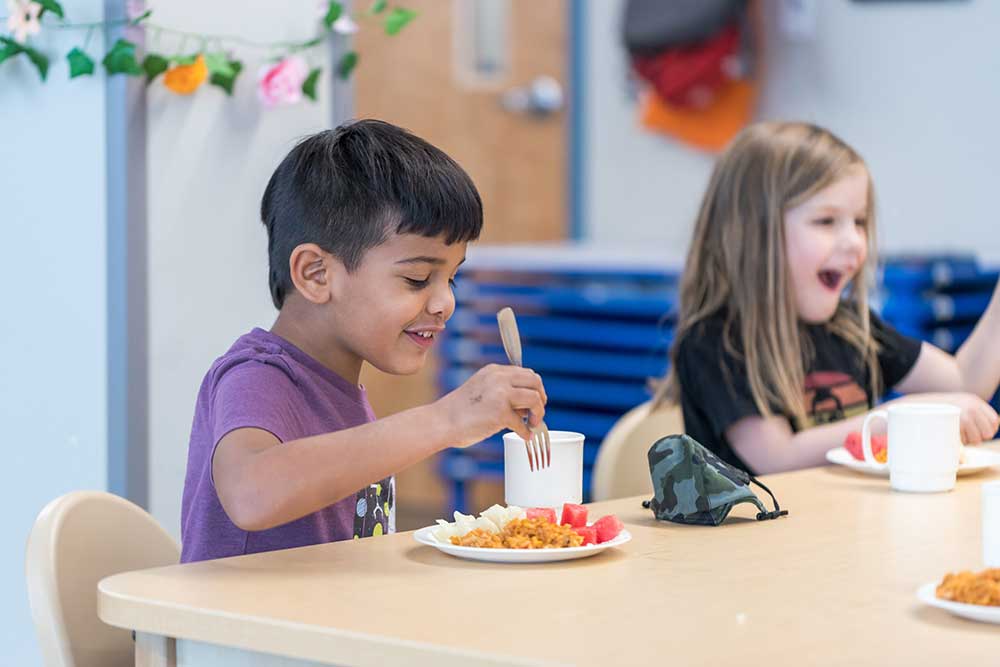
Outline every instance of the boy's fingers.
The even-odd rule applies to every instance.
[[[544,404],[538,392],[532,389],[518,388],[512,388],[509,395],[510,407],[516,410],[529,410],[533,417],[541,419],[545,411]]]
[[[514,367],[517,369],[512,382],[512,386],[532,389],[538,392],[542,397],[543,402],[547,402],[547,397],[541,377],[531,369]]]

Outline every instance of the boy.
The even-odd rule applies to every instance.
[[[293,149],[273,173],[262,200],[261,216],[268,234],[270,292],[279,314],[270,331],[255,329],[242,337],[209,369],[198,396],[190,443],[182,509],[182,563],[367,536],[394,531],[394,473],[447,447],[471,445],[506,427],[530,438],[523,413],[534,427],[542,420],[546,398],[541,379],[529,369],[492,365],[480,370],[462,386],[434,403],[376,421],[358,379],[364,361],[393,374],[413,374],[423,366],[428,350],[454,311],[453,280],[469,242],[478,238],[482,224],[482,202],[469,176],[444,153],[400,128],[380,121],[364,120],[310,136]]]

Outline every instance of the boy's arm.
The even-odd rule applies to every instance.
[[[445,448],[471,445],[506,427],[530,438],[530,430],[522,423],[521,411],[530,411],[531,425],[537,425],[544,414],[545,393],[539,376],[529,369],[494,365],[483,368],[459,388],[436,402],[352,428],[282,443],[271,432],[255,428],[239,428],[227,434],[218,442],[212,462],[213,478],[221,504],[232,521],[243,530],[256,531],[281,525],[329,506],[373,482],[403,470],[418,461]]]
[[[1000,385],[1000,283],[999,281],[989,305],[970,335],[954,357],[928,343],[923,344],[920,355],[914,367],[896,388],[903,393],[930,391],[955,391],[970,392],[989,401]]]
[[[757,416],[740,419],[726,430],[726,435],[734,451],[758,474],[769,474],[825,464],[825,455],[828,450],[841,446],[850,432],[861,431],[865,415],[857,416],[794,433],[787,419],[780,416],[765,418]],[[971,394],[950,393],[946,394],[914,394],[879,405],[880,409],[905,401],[944,402],[961,407],[961,438],[964,443],[972,444],[990,440],[997,431],[999,418],[994,410],[980,398]]]

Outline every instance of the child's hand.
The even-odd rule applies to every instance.
[[[970,393],[955,393],[947,395],[947,400],[961,409],[961,436],[964,444],[975,444],[993,439],[1000,425],[1000,418],[995,410],[988,403],[978,396]]]
[[[464,447],[478,442],[506,428],[516,432],[523,438],[527,439],[531,437],[529,426],[523,423],[522,416],[530,411],[529,424],[536,427],[544,415],[547,398],[540,376],[529,369],[513,366],[491,364],[479,370],[462,385],[436,402],[433,407],[441,412],[441,416],[454,430],[453,446]]]

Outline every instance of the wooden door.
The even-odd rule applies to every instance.
[[[400,34],[391,37],[363,28],[355,37],[361,57],[355,76],[355,116],[378,118],[403,126],[447,152],[471,175],[483,198],[485,222],[480,244],[556,240],[567,238],[567,125],[563,109],[544,116],[508,111],[500,103],[503,92],[527,85],[540,76],[552,77],[566,90],[567,54],[567,6],[563,0],[510,0],[507,4],[509,66],[504,80],[471,86],[458,72],[455,55],[460,41],[469,37],[459,3],[473,3],[477,0],[408,0],[404,4],[419,14]],[[383,416],[436,399],[436,362],[432,361],[419,375],[404,378],[388,376],[367,366],[362,376],[377,415]],[[446,499],[430,460],[399,475],[399,528],[403,530],[426,524],[428,518],[438,517]],[[476,484],[472,504],[479,508],[502,498],[502,488],[496,484]]]

